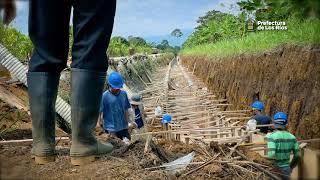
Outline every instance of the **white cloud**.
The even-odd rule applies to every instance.
[[[16,1],[16,6],[18,14],[19,12],[23,12],[24,10],[28,9],[28,1]]]
[[[214,9],[221,11],[230,13],[237,14],[237,10],[233,9],[229,9],[230,5],[232,4],[236,5],[237,0],[199,0],[195,1],[177,0],[154,0],[142,1],[126,0],[118,1],[118,5],[116,15],[114,30],[114,35],[120,35],[124,36],[133,35],[140,35],[138,36],[169,34],[174,28],[187,29],[193,29],[196,25],[196,21],[198,17],[204,15],[208,11]],[[224,7],[219,4],[223,3]]]
[[[233,9],[233,10],[227,9],[232,4],[236,5],[237,0],[143,0],[118,0],[117,7],[114,30],[113,35],[117,35],[126,36],[130,35],[141,36],[148,36],[169,34],[173,29],[177,28],[191,30],[197,25],[196,22],[199,16],[203,16],[208,11],[214,9],[225,12],[229,12],[236,14],[237,10]],[[27,34],[28,6],[29,1],[21,0],[17,0],[17,17],[13,25],[21,31]],[[223,7],[220,5],[222,2],[225,6]]]

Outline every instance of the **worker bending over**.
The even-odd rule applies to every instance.
[[[256,120],[257,125],[262,125],[271,124],[271,118],[268,116],[263,114],[262,112],[264,108],[264,106],[263,102],[259,101],[255,101],[251,106],[253,111],[253,116],[254,117],[250,118]],[[269,127],[258,127],[259,130],[260,128],[260,132],[264,133],[268,133]]]
[[[142,97],[140,95],[136,94],[135,94],[131,97],[130,102],[130,103],[132,107],[132,114],[133,120],[137,129],[139,130],[143,129],[144,125],[145,117],[144,112],[144,108],[142,102]]]
[[[269,158],[275,161],[275,163],[281,173],[281,178],[284,179],[290,179],[290,175],[293,168],[297,165],[299,158],[299,146],[295,136],[290,133],[286,130],[286,126],[288,122],[288,119],[286,114],[282,112],[278,112],[274,115],[273,122],[275,130],[273,133],[267,135],[266,137],[267,139],[268,157]],[[293,153],[293,158],[291,162],[290,161],[290,155],[292,151]]]
[[[126,138],[131,141],[131,137],[128,130],[128,123],[130,122],[129,115],[129,110],[131,106],[126,92],[121,89],[124,83],[122,76],[117,72],[113,72],[108,76],[108,81],[109,89],[103,93],[101,105],[100,110],[100,121],[103,116],[103,127],[106,133],[114,135],[122,140]]]

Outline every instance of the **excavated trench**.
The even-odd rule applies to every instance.
[[[191,144],[187,145],[175,139],[168,139],[165,134],[157,135],[162,129],[159,119],[150,117],[153,115],[148,115],[147,130],[155,132],[155,136],[149,140],[143,136],[129,146],[127,146],[120,141],[103,135],[98,128],[96,132],[99,138],[114,144],[115,148],[114,152],[109,156],[102,157],[94,163],[85,166],[75,167],[70,165],[68,153],[70,145],[70,141],[66,140],[57,142],[57,158],[56,162],[41,166],[33,165],[30,155],[31,146],[30,142],[24,142],[4,143],[0,144],[1,153],[0,157],[2,162],[6,160],[6,164],[1,163],[1,179],[16,179],[22,177],[29,179],[33,178],[37,179],[78,178],[86,178],[103,179],[107,178],[118,179],[132,178],[133,179],[192,179],[223,178],[233,178],[239,175],[243,177],[248,177],[253,178],[256,173],[260,174],[261,178],[267,178],[266,174],[260,173],[255,170],[250,175],[241,168],[252,168],[247,164],[236,165],[230,161],[225,161],[221,153],[231,153],[227,145],[220,150],[204,144],[200,141],[195,141]],[[141,67],[137,66],[131,67],[131,73],[125,74],[129,88],[134,92],[152,92],[148,97],[144,94],[147,111],[152,114],[154,106],[152,98],[158,95],[162,96],[166,91],[168,96],[164,96],[160,98],[165,111],[168,112],[177,105],[182,107],[188,105],[185,103],[176,103],[170,106],[165,105],[166,101],[182,101],[184,98],[180,96],[178,90],[184,90],[191,95],[198,89],[198,93],[193,94],[196,96],[203,97],[208,93],[206,89],[195,86],[188,90],[189,86],[195,84],[186,80],[187,74],[180,69],[175,64],[171,64],[173,68],[171,76],[167,65],[172,58],[155,63],[154,70],[144,74],[146,65]],[[7,139],[19,139],[30,138],[31,120],[25,110],[21,109],[16,109],[4,102],[1,102],[1,112],[5,111],[10,112],[2,114],[8,124],[17,123],[17,126],[10,126],[11,136],[1,136]],[[196,153],[192,163],[184,171],[177,173],[172,173],[167,171],[160,167],[162,163],[172,161],[182,156],[186,155],[192,151]],[[217,157],[217,162],[203,167],[195,172],[189,173],[194,169],[203,164],[213,156]],[[12,89],[11,85],[2,85],[13,95],[17,96],[19,90],[25,93],[25,89],[21,90],[18,86]],[[23,111],[23,122],[17,122],[17,115]],[[262,163],[261,158],[255,154],[251,160]],[[23,125],[27,131],[14,131],[13,129],[20,129]],[[56,133],[57,136],[67,136],[62,131]],[[68,84],[63,84],[63,90],[68,91]],[[202,107],[192,109],[199,111],[204,111]],[[191,110],[187,110],[183,112],[188,116]],[[189,101],[190,106],[194,105],[190,100],[185,99]],[[246,162],[238,159],[237,162],[242,163]],[[146,152],[146,144],[150,144],[149,145]],[[134,73],[141,71],[139,75]],[[189,118],[182,120],[193,120]],[[158,89],[156,94],[154,89]],[[259,157],[256,161],[255,156]],[[175,98],[177,93],[179,97]]]
[[[214,58],[190,56],[182,56],[181,59],[183,64],[198,77],[202,79],[210,90],[221,98],[225,98],[234,105],[228,109],[248,109],[250,104],[257,99],[261,100],[266,104],[265,113],[272,116],[276,111],[283,111],[288,113],[289,117],[289,131],[293,133],[299,138],[303,139],[320,138],[320,45],[313,45],[311,46],[284,46],[268,52],[257,54],[245,54],[237,56],[225,58]],[[320,148],[320,143],[312,143],[313,147]]]
[[[238,177],[249,179],[254,179],[258,176],[262,179],[269,179],[269,172],[275,172],[271,164],[255,152],[242,149],[232,150],[251,134],[247,132],[242,132],[241,127],[236,125],[248,118],[245,109],[250,100],[257,96],[264,99],[265,95],[262,90],[253,89],[253,95],[239,97],[238,102],[236,99],[240,93],[239,88],[242,84],[237,75],[230,77],[222,73],[225,71],[230,74],[235,72],[245,80],[245,71],[256,70],[249,75],[256,74],[262,70],[262,65],[268,65],[267,60],[260,59],[261,67],[260,71],[249,60],[245,60],[249,65],[245,68],[241,67],[242,72],[237,72],[235,68],[243,63],[230,61],[226,65],[222,59],[213,63],[208,59],[185,57],[181,58],[185,66],[190,68],[188,73],[175,61],[169,61],[173,58],[166,57],[165,59],[157,59],[152,64],[148,61],[125,65],[125,70],[112,63],[111,67],[115,70],[119,70],[125,77],[128,91],[142,93],[146,109],[147,119],[147,130],[150,134],[139,134],[142,136],[136,136],[139,140],[134,142],[129,146],[124,145],[121,141],[105,137],[98,128],[96,133],[100,139],[111,142],[115,145],[115,150],[110,156],[106,156],[91,164],[80,167],[74,167],[69,164],[68,152],[70,145],[70,141],[57,141],[58,152],[57,161],[40,167],[33,164],[30,158],[30,144],[7,144],[1,145],[1,161],[5,160],[9,163],[5,166],[1,166],[1,178],[16,178],[20,177],[42,179],[73,178],[106,179],[104,178],[121,179],[202,179],[215,178],[232,179]],[[162,163],[174,160],[191,152],[195,152],[195,156],[192,162],[185,170],[178,173],[169,172],[160,167]],[[169,134],[166,129],[160,122],[162,117],[154,117],[154,108],[158,104],[162,106],[164,113],[173,113],[175,121],[169,126]],[[237,82],[237,91],[234,86],[232,91],[223,91],[223,87],[230,88],[225,82]],[[64,98],[63,94],[69,90],[68,83],[62,83],[60,95]],[[248,91],[248,86],[252,88],[254,84],[247,80],[246,85]],[[256,166],[263,167],[267,172],[260,172]],[[272,112],[271,105],[267,103],[267,112]],[[319,66],[319,61],[311,63],[310,66]],[[30,118],[26,118],[25,123],[29,124],[30,130]],[[288,65],[280,60],[278,63],[283,66]],[[213,82],[215,77],[222,78],[217,82]],[[213,140],[224,145],[209,143]],[[213,89],[213,84],[219,84],[217,89]],[[65,133],[58,133],[57,136],[65,136]],[[256,78],[256,85],[259,81],[266,82]],[[198,60],[202,60],[201,64],[197,65]],[[67,72],[63,78],[68,79]],[[319,86],[315,86],[315,90],[319,90]],[[233,102],[233,106],[225,102]],[[190,140],[190,144],[182,143]],[[282,54],[288,51],[284,48]],[[201,74],[201,72],[208,72],[208,74]],[[263,78],[264,73],[258,76]],[[204,86],[208,85],[210,91]],[[154,136],[151,140],[149,135]],[[211,68],[217,70],[212,72]],[[8,108],[5,104],[1,106]],[[316,72],[311,72],[316,76]],[[236,94],[231,97],[231,93]],[[317,97],[312,95],[313,99]]]

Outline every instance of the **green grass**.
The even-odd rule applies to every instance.
[[[180,54],[185,55],[198,56],[221,57],[232,56],[245,53],[257,53],[273,49],[281,45],[286,44],[300,45],[313,44],[320,44],[320,19],[312,19],[301,21],[294,19],[287,20],[288,30],[284,31],[265,31],[253,32],[243,38],[231,40],[224,40],[216,43],[200,45],[189,48],[186,48],[181,51]]]

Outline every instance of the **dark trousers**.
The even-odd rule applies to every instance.
[[[74,68],[105,72],[108,67],[106,52],[110,39],[113,27],[116,5],[116,0],[30,0],[29,25],[29,34],[34,46],[34,51],[29,64],[29,72],[49,72],[60,73],[66,66],[68,56],[69,42],[69,24],[71,11],[71,7],[73,7],[73,33],[72,62],[71,67]]]
[[[112,133],[107,131],[107,130],[104,131],[108,134],[114,135],[120,139],[123,140],[125,137],[129,139],[130,140],[131,140],[131,136],[128,130],[129,129],[124,129],[116,132],[112,132]]]
[[[279,167],[279,169],[281,173],[281,179],[284,180],[289,180],[290,179],[291,171],[292,171],[290,167],[289,166],[287,167]]]

